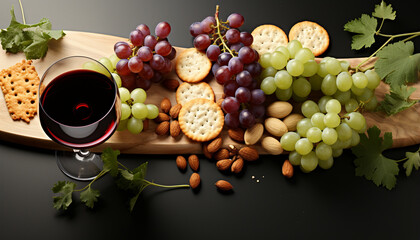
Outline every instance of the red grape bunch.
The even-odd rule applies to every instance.
[[[121,77],[123,86],[129,89],[133,89],[137,87],[146,90],[150,88],[153,81],[154,83],[162,82],[164,74],[171,72],[172,68],[171,60],[175,59],[176,51],[169,42],[167,38],[171,30],[170,24],[166,22],[161,22],[156,25],[155,32],[155,36],[151,35],[149,27],[145,24],[141,24],[129,34],[129,42],[119,41],[114,46],[114,51],[118,58],[120,58],[116,66],[116,70]]]
[[[224,86],[224,92],[226,96],[222,104],[222,108],[225,112],[225,124],[230,128],[237,128],[239,127],[248,128],[254,125],[257,119],[262,118],[265,113],[265,109],[263,105],[265,98],[264,92],[258,88],[258,83],[256,77],[260,75],[262,69],[259,63],[259,54],[251,46],[253,38],[250,33],[243,31],[241,32],[238,28],[242,26],[244,22],[244,17],[237,13],[230,14],[225,22],[219,20],[219,6],[216,6],[216,11],[215,16],[209,16],[200,22],[191,23],[190,32],[194,39],[193,43],[194,47],[200,51],[206,52],[207,57],[213,62],[212,71],[217,82]]]

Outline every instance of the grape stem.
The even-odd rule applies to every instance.
[[[226,51],[230,53],[232,57],[235,57],[235,55],[232,50],[228,47],[225,40],[224,41],[224,37],[221,32],[221,29],[230,29],[222,24],[228,22],[223,22],[219,20],[219,5],[216,5],[216,10],[215,14],[216,26],[213,27],[216,29],[216,33],[215,33],[217,37],[214,41],[216,43],[219,39],[221,42],[222,47],[223,45],[223,52],[227,52]]]
[[[387,34],[380,33],[380,29],[382,28],[383,20],[379,28],[376,32],[375,35],[381,36],[383,37],[387,37],[388,39],[383,45],[367,58],[356,66],[356,72],[361,71],[360,67],[372,58],[376,56],[378,52],[382,50],[386,45],[394,39],[397,38],[404,37],[408,37],[404,39],[401,41],[405,42],[413,38],[420,36],[420,31],[418,32],[407,33],[391,35]]]

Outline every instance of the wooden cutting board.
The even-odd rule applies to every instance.
[[[138,135],[133,135],[127,131],[117,132],[107,141],[91,150],[100,151],[106,147],[118,148],[122,153],[151,154],[170,154],[201,153],[201,144],[191,141],[185,136],[175,139],[171,137],[157,136],[154,132],[155,124],[151,121],[149,129]],[[110,56],[113,52],[113,45],[118,41],[128,40],[120,37],[91,33],[70,31],[66,31],[66,35],[62,40],[50,42],[46,57],[41,60],[35,60],[34,65],[40,77],[53,62],[64,57],[75,55],[84,55],[97,59]],[[390,118],[383,113],[364,113],[369,127],[375,125],[385,132],[392,132],[394,141],[393,147],[399,147],[412,145],[420,143],[420,128],[417,123],[420,116],[420,103]],[[10,117],[5,103],[3,94],[0,94],[0,139],[20,144],[52,149],[65,149],[60,145],[55,143],[43,132],[37,115],[29,124],[22,121],[13,121]],[[171,99],[172,104],[176,103],[174,93],[167,90],[159,84],[154,84],[148,91],[147,103],[159,104],[164,96]],[[0,55],[0,69],[7,68],[24,59],[24,54],[8,54],[2,49]],[[218,85],[214,80],[209,82],[212,87],[218,100],[223,93],[222,86]],[[378,100],[382,100],[384,95],[389,89],[382,82],[376,91]],[[227,132],[223,130],[224,145],[236,144],[227,137]],[[346,59],[354,66],[364,59]],[[415,99],[420,99],[420,86],[412,96]],[[173,71],[166,77],[179,79]],[[176,48],[178,54],[184,50],[183,48]],[[257,147],[262,152],[261,148]]]

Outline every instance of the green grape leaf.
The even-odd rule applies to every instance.
[[[383,48],[377,55],[378,59],[375,64],[375,71],[377,72],[381,79],[385,79],[385,82],[389,84],[392,89],[395,89],[407,83],[413,83],[417,82],[418,75],[420,63],[420,53],[414,54],[413,56],[414,49],[414,45],[412,41],[405,42],[401,41],[389,45]]]
[[[364,47],[369,48],[375,41],[374,37],[376,32],[377,24],[377,19],[366,14],[362,14],[362,15],[359,19],[355,19],[349,22],[344,25],[344,30],[350,32],[357,34],[352,37],[352,41],[351,48],[357,50],[358,50]]]
[[[76,184],[72,182],[60,181],[59,181],[53,186],[52,190],[54,194],[55,193],[59,194],[58,196],[54,196],[53,199],[53,203],[54,203],[53,207],[58,210],[61,209],[66,210],[72,202],[72,193],[73,193],[76,186]]]
[[[116,177],[118,174],[118,163],[117,159],[119,154],[120,156],[120,151],[118,150],[114,150],[108,147],[109,148],[104,149],[101,155],[101,158],[104,164],[103,169],[103,170],[107,172],[109,171],[111,175],[111,176]]]
[[[86,206],[92,208],[94,207],[94,203],[98,201],[98,196],[99,198],[100,194],[99,190],[95,190],[93,189],[89,186],[85,191],[81,192],[80,196],[80,200],[85,203]]]
[[[388,116],[393,115],[402,111],[410,107],[416,103],[417,103],[417,101],[409,99],[410,95],[417,89],[413,87],[408,88],[406,85],[404,85],[400,87],[396,87],[395,89],[391,89],[390,94],[386,94],[378,109],[384,111]]]
[[[408,158],[404,164],[403,165],[403,166],[406,170],[406,176],[410,176],[413,169],[413,167],[417,170],[419,169],[420,165],[420,156],[419,154],[420,148],[415,152],[406,152],[406,157]]]
[[[360,136],[360,144],[352,148],[352,152],[358,157],[354,161],[356,168],[356,176],[364,176],[366,179],[371,180],[378,186],[382,185],[383,186],[390,190],[395,187],[396,181],[396,177],[399,172],[398,164],[393,160],[382,155],[383,151],[391,147],[393,142],[392,137],[392,133],[386,132],[382,139],[380,136],[380,130],[375,126],[367,129],[367,135],[363,134]]]
[[[393,20],[396,18],[396,13],[393,9],[390,3],[388,6],[383,0],[381,3],[381,4],[376,5],[375,8],[374,13],[373,11],[372,16],[379,18]]]
[[[41,19],[39,23],[30,25],[24,24],[19,23],[16,19],[14,12],[14,8],[12,6],[11,13],[11,21],[8,28],[5,30],[1,30],[0,35],[0,39],[2,47],[5,51],[13,53],[24,52],[27,59],[37,59],[42,58],[45,56],[48,49],[48,42],[52,39],[58,40],[66,35],[62,30],[51,30],[51,22],[46,18]]]

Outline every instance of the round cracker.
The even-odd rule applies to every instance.
[[[219,135],[223,128],[224,124],[224,116],[223,112],[219,106],[213,101],[206,99],[198,98],[190,101],[183,105],[180,112],[178,117],[181,130],[186,136],[195,141],[204,142],[213,139]]]
[[[204,98],[209,100],[214,101],[215,97],[213,90],[208,83],[204,82],[197,83],[193,83],[183,82],[178,88],[176,92],[176,99],[177,103],[183,105],[187,102],[193,99],[200,98]]]
[[[309,48],[313,52],[315,56],[319,56],[326,51],[329,45],[329,36],[327,31],[320,25],[314,22],[308,21],[304,21],[297,23],[293,26],[289,32],[289,39],[293,41],[295,39],[300,41],[303,47]]]
[[[176,59],[176,64],[175,66],[178,77],[182,80],[186,82],[192,83],[199,82],[205,78],[210,72],[212,66],[211,62],[207,57],[205,53],[201,52],[194,48],[189,48],[180,53]]]
[[[252,34],[253,38],[253,43],[251,47],[257,51],[261,55],[268,52],[274,52],[277,47],[282,46],[286,46],[288,42],[288,38],[284,31],[280,28],[274,25],[267,24],[265,25],[261,25],[253,30],[251,34]]]

